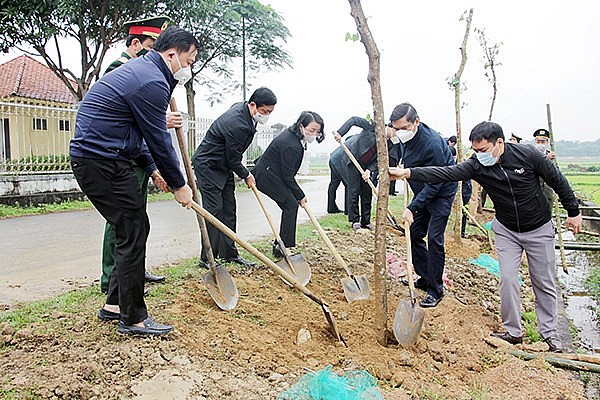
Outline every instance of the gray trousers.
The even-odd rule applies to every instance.
[[[496,249],[499,257],[500,273],[500,288],[501,314],[503,326],[510,335],[518,337],[522,336],[521,317],[520,288],[518,277],[523,250],[525,250],[529,267],[529,272],[535,299],[535,308],[538,320],[538,330],[542,337],[547,338],[556,334],[557,322],[557,298],[554,241],[554,228],[551,220],[539,228],[530,232],[520,233],[509,230],[494,218],[492,228],[496,236]]]

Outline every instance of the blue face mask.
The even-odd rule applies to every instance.
[[[476,153],[476,156],[479,162],[484,166],[493,166],[498,160],[498,158],[493,156],[492,154],[496,146],[495,144],[491,151],[487,152],[484,152]]]

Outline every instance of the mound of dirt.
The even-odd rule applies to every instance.
[[[286,284],[265,267],[232,271],[239,293],[239,305],[227,313],[218,309],[200,282],[200,271],[193,271],[180,287],[167,286],[165,296],[149,299],[149,309],[159,320],[172,322],[177,330],[166,338],[138,338],[117,335],[115,325],[98,322],[90,309],[73,314],[45,315],[42,321],[16,331],[6,324],[1,327],[2,365],[0,393],[17,394],[23,398],[28,394],[41,399],[104,399],[125,398],[148,399],[274,399],[307,372],[332,365],[334,370],[363,369],[376,376],[386,399],[584,399],[583,387],[574,373],[554,368],[542,360],[526,361],[499,352],[487,342],[490,332],[499,329],[497,279],[482,269],[468,263],[467,258],[479,255],[479,241],[465,239],[463,247],[457,247],[448,239],[447,272],[449,283],[445,298],[435,309],[427,309],[419,340],[413,347],[383,346],[377,343],[374,322],[375,295],[368,300],[347,304],[340,281],[344,274],[322,241],[306,240],[298,248],[312,267],[312,277],[308,287],[329,304],[347,346],[334,341],[320,307]],[[328,232],[355,275],[365,274],[373,283],[373,234],[369,232]],[[388,311],[390,327],[398,300],[408,298],[408,289],[389,277]],[[390,232],[388,251],[404,256],[405,239]]]

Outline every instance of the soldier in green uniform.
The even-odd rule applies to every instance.
[[[112,62],[106,70],[105,74],[110,72],[127,62],[128,60],[142,56],[148,52],[152,47],[156,39],[169,22],[169,18],[164,16],[159,16],[145,19],[127,22],[124,26],[128,34],[126,41],[126,49],[119,58]],[[102,256],[102,273],[100,284],[102,292],[107,292],[111,273],[114,265],[114,251],[116,240],[114,231],[107,222],[105,227]],[[148,190],[148,181],[149,177],[144,169],[134,164],[134,170],[138,179],[144,198],[146,198]],[[168,113],[167,118],[167,127],[172,128],[177,126],[181,126],[182,118],[180,113]],[[145,275],[146,282],[164,282],[165,276],[157,276],[152,274],[146,270]],[[155,186],[160,188],[165,184],[158,170],[155,170],[152,175],[153,182]]]
[[[139,57],[145,54],[152,48],[153,44],[160,33],[168,24],[170,18],[163,16],[159,16],[146,19],[126,22],[124,26],[128,33],[126,41],[126,50],[122,52],[120,57],[111,63],[106,70],[104,74],[108,73],[122,65],[130,59]]]
[[[549,131],[543,128],[541,128],[536,130],[533,134],[536,148],[545,156],[552,161],[555,157],[555,152],[551,151],[549,142],[550,138],[550,134]],[[554,191],[540,178],[540,182],[544,195],[549,202],[550,216],[553,212],[554,202]]]

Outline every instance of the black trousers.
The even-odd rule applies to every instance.
[[[370,224],[372,197],[372,191],[368,183],[364,181],[360,173],[354,165],[355,164],[350,164],[346,166],[349,199],[348,202],[348,220],[353,223],[360,222],[363,227]],[[360,204],[360,211],[359,208],[359,202]]]
[[[339,207],[337,206],[336,199],[337,190],[340,184],[343,184],[345,193],[344,200],[344,206],[343,211],[347,214],[348,206],[348,190],[347,186],[339,172],[337,168],[329,160],[330,176],[330,182],[328,188],[328,196],[327,211],[331,213],[339,210]]]
[[[114,253],[114,267],[109,280],[106,304],[120,306],[121,322],[129,325],[141,322],[148,317],[147,309],[144,300],[144,281],[146,242],[150,229],[149,219],[146,212],[145,199],[131,163],[126,161],[72,158],[71,163],[74,174],[82,190],[100,213],[113,228],[116,238]]]
[[[454,195],[443,197],[435,197],[427,204],[426,208],[414,213],[414,221],[410,228],[411,238],[411,248],[415,272],[426,280],[428,287],[428,292],[438,299],[443,293],[443,274],[445,261],[444,240],[444,236],[445,230],[452,206]],[[424,239],[427,235],[427,246]]]
[[[291,191],[283,187],[283,184],[274,184],[264,180],[257,179],[257,188],[275,201],[282,211],[279,233],[285,247],[296,247],[296,237],[297,215],[299,206],[298,202],[293,195]]]
[[[236,213],[235,184],[233,174],[230,174],[223,189],[198,179],[198,186],[201,193],[203,207],[210,213],[232,230],[236,231],[237,218]],[[219,230],[207,221],[207,228],[214,257],[226,260],[227,259],[238,257],[239,253],[233,241]],[[202,260],[207,260],[205,249],[203,248],[201,254]]]

